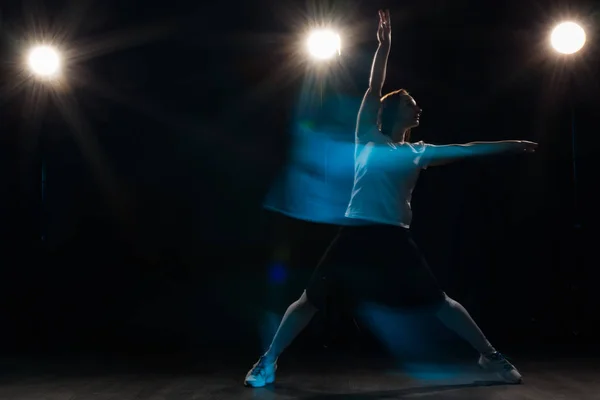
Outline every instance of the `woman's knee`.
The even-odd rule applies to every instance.
[[[444,293],[444,299],[443,303],[445,306],[453,308],[462,307],[460,303],[453,299],[448,296]]]
[[[442,295],[433,307],[433,312],[438,313],[448,308],[453,308],[456,303],[453,299],[452,299],[444,292],[443,291]]]
[[[444,297],[443,298],[440,302],[438,307],[437,308],[437,313],[443,312],[447,310],[459,310],[463,309],[464,311],[464,308],[460,303],[453,299],[448,296],[444,293]]]
[[[309,299],[305,289],[302,294],[297,303],[301,306],[311,310],[312,311],[317,313],[318,309]]]

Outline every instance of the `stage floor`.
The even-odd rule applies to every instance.
[[[159,362],[155,359],[147,365],[122,361],[109,363],[90,360],[46,361],[4,360],[0,387],[0,400],[139,400],[264,399],[268,400],[287,399],[322,400],[426,399],[533,400],[589,400],[600,399],[600,360],[572,357],[563,357],[555,359],[515,358],[515,363],[523,374],[525,383],[518,385],[508,385],[494,382],[495,377],[479,370],[475,363],[465,362],[437,364],[429,363],[418,363],[399,365],[370,358],[350,357],[334,359],[317,357],[312,360],[285,359],[280,362],[278,378],[275,384],[265,388],[255,389],[243,387],[243,377],[255,359],[244,360],[227,358],[219,360],[201,360],[193,365],[178,365],[169,361]]]

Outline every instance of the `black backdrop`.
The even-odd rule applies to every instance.
[[[59,95],[69,111],[66,116],[54,100],[43,111],[32,106],[26,89],[2,102],[1,213],[1,323],[6,351],[65,349],[192,349],[234,344],[254,349],[259,345],[265,312],[280,314],[295,297],[336,228],[292,220],[262,210],[260,202],[290,153],[287,131],[302,80],[301,70],[281,70],[290,56],[285,48],[302,22],[292,11],[306,9],[303,2],[236,4],[224,11],[218,4],[206,5],[183,1],[89,3],[75,36],[86,50],[95,37],[113,37],[106,53],[81,63],[73,92]],[[415,235],[447,291],[466,306],[496,341],[536,342],[542,335],[557,341],[579,341],[597,335],[596,259],[592,237],[596,197],[592,172],[598,102],[597,47],[593,41],[597,19],[592,2],[574,2],[542,10],[535,2],[511,1],[496,5],[462,2],[409,1],[399,5],[380,1],[343,7],[331,1],[328,9],[345,13],[357,41],[344,54],[349,77],[325,93],[359,97],[367,81],[377,7],[391,7],[394,20],[394,46],[388,74],[388,88],[407,86],[426,111],[418,137],[436,143],[521,138],[540,141],[540,153],[528,158],[469,161],[424,173],[415,194]],[[542,42],[554,17],[568,9],[588,19],[591,45],[573,67],[571,88],[558,78],[566,74]],[[10,2],[3,6],[3,59],[13,60],[20,45],[11,38],[28,16],[41,15],[40,6],[26,9]],[[569,95],[574,95],[578,126],[579,210],[583,227],[573,230]],[[268,285],[268,267],[277,243],[288,248],[293,278],[275,290]],[[64,17],[78,3],[48,2],[45,13],[55,28],[76,17]],[[42,208],[40,176],[43,162],[47,172],[47,198]],[[9,62],[3,66],[3,88],[15,79]],[[313,340],[321,338],[318,319]]]

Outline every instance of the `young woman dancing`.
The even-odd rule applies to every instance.
[[[480,355],[478,362],[482,368],[495,372],[507,383],[520,383],[522,378],[518,370],[493,347],[462,305],[447,296],[439,287],[426,262],[411,237],[409,229],[412,217],[411,196],[421,170],[466,158],[504,153],[508,154],[534,152],[538,144],[527,141],[474,142],[465,144],[436,146],[420,142],[410,143],[410,130],[418,126],[422,111],[406,90],[396,90],[382,97],[381,92],[385,79],[387,61],[391,46],[391,25],[389,11],[379,11],[378,46],[372,66],[369,88],[364,96],[357,118],[355,157],[355,181],[345,217],[360,220],[361,225],[342,227],[316,269],[306,289],[299,299],[289,306],[267,351],[250,370],[245,379],[245,386],[258,387],[274,382],[278,357],[306,326],[315,314],[324,307],[326,294],[333,293],[346,305],[355,309],[366,302],[381,304],[391,308],[418,310],[434,313],[441,322],[471,344]]]

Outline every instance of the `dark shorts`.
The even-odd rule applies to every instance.
[[[445,295],[439,286],[424,258],[414,242],[408,229],[390,225],[368,225],[353,227],[342,227],[325,253],[315,270],[306,289],[307,298],[317,309],[323,309],[329,297],[334,297],[335,303],[353,309],[365,302],[377,303],[388,307],[417,309],[438,307],[445,299]]]

